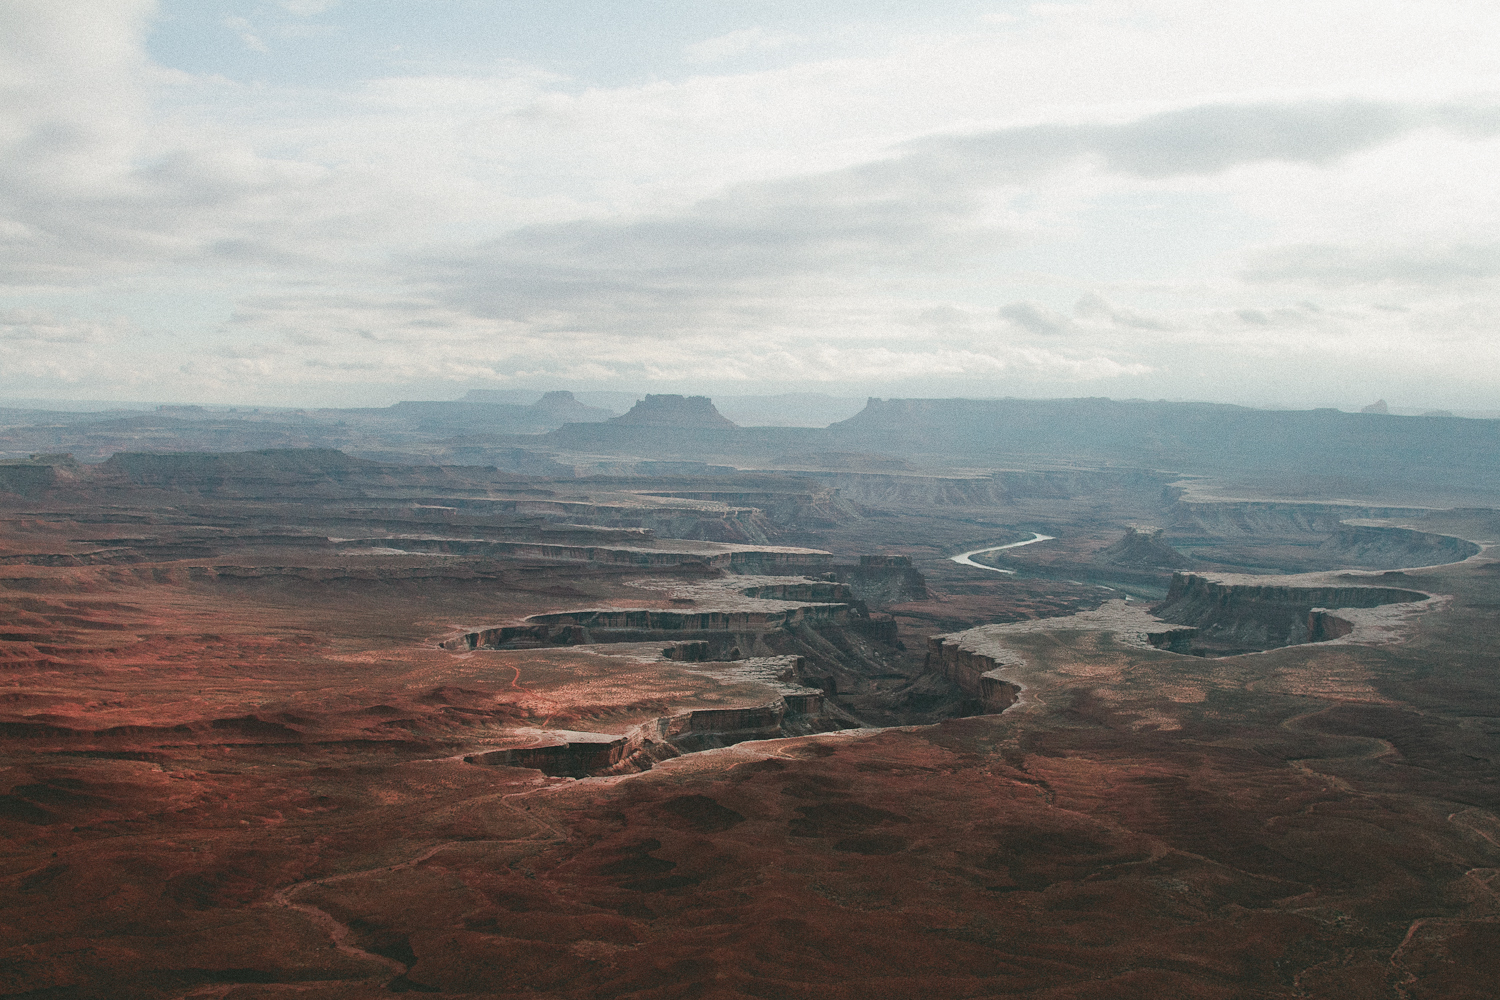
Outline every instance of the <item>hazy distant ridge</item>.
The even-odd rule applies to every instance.
[[[1006,457],[1130,465],[1215,474],[1264,473],[1317,476],[1387,477],[1404,481],[1428,479],[1500,486],[1500,421],[1441,417],[1405,417],[1331,410],[1268,411],[1221,404],[1124,401],[1095,398],[1043,400],[871,399],[863,412],[828,429],[829,436],[847,450],[871,450],[904,455],[940,455],[992,460]]]

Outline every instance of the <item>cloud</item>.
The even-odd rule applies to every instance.
[[[34,309],[0,309],[0,394],[23,395],[48,383],[112,388],[154,366],[146,360],[150,338],[147,332],[125,319],[88,319],[58,311]]]
[[[691,64],[700,65],[712,64],[748,54],[780,50],[804,41],[801,37],[792,33],[768,30],[762,27],[756,26],[736,30],[685,46],[683,50],[685,60]]]
[[[155,5],[147,0],[128,0],[104,5],[66,0],[37,4],[8,0],[0,4],[0,155],[0,175],[7,183],[69,183],[110,169],[137,147],[137,125],[147,103],[142,81],[149,67],[138,45]]]
[[[5,372],[66,371],[85,381],[156,379],[169,396],[187,364],[202,391],[248,393],[255,387],[543,378],[657,382],[714,378],[745,387],[774,383],[965,386],[1165,385],[1180,395],[1184,368],[1270,383],[1267,357],[1342,351],[1346,366],[1375,364],[1347,350],[1362,335],[1392,358],[1426,344],[1488,338],[1500,210],[1489,182],[1500,163],[1500,106],[1461,67],[1489,67],[1483,7],[1458,5],[1447,29],[1410,13],[1389,39],[1384,0],[1362,21],[1313,19],[1291,4],[1209,15],[1187,0],[1034,5],[1003,24],[840,42],[838,19],[807,28],[812,41],[753,26],[667,52],[649,80],[620,86],[538,65],[402,64],[401,74],[346,85],[321,81],[248,85],[154,67],[144,55],[152,3],[0,3],[0,302],[56,304],[56,319],[5,326]],[[274,0],[235,29],[275,43],[309,20],[355,38],[355,7],[318,0]],[[118,303],[133,319],[116,327],[65,318]],[[151,347],[142,331],[163,327],[180,337],[173,351]],[[781,53],[776,70],[745,71],[763,53]]]
[[[998,311],[999,316],[1031,333],[1046,337],[1052,337],[1071,332],[1076,326],[1066,317],[1045,308],[1033,302],[1018,302],[1001,307]]]
[[[1026,181],[1079,160],[1094,160],[1105,171],[1145,178],[1213,174],[1255,163],[1278,162],[1324,165],[1351,154],[1388,143],[1418,129],[1432,128],[1480,138],[1500,135],[1500,104],[1416,104],[1393,102],[1308,100],[1249,104],[1207,104],[1161,112],[1118,124],[1038,125],[998,129],[970,135],[927,138],[910,143],[907,155],[889,163],[888,169],[910,170],[964,184]]]
[[[235,32],[247,49],[260,53],[269,53],[269,48],[254,30],[252,25],[246,18],[235,16],[225,16],[224,23],[228,28]]]
[[[1109,169],[1145,177],[1216,173],[1247,163],[1270,161],[1321,164],[1388,141],[1410,129],[1437,118],[1431,111],[1367,102],[1308,102],[1278,105],[1207,105],[1163,113],[1123,126],[1097,132],[1097,147]]]
[[[1332,289],[1384,284],[1435,287],[1484,283],[1500,277],[1500,243],[1375,248],[1328,245],[1310,245],[1283,247],[1259,252],[1241,273],[1245,280],[1257,283],[1303,283]]]
[[[1004,240],[1006,235],[971,225],[979,204],[967,194],[875,180],[853,171],[737,187],[681,210],[628,221],[580,221],[529,227],[464,254],[426,261],[422,273],[430,281],[446,287],[449,302],[491,316],[521,320],[558,312],[569,322],[661,331],[693,325],[704,311],[720,308],[759,310],[779,298],[836,294],[883,268],[909,273],[947,269]]]
[[[1150,363],[1094,345],[1062,343],[1041,346],[1015,341],[994,319],[949,308],[912,318],[890,304],[836,303],[828,308],[842,328],[819,327],[816,336],[808,336],[808,324],[819,317],[782,308],[769,310],[752,337],[726,335],[715,325],[669,332],[597,330],[488,319],[437,301],[349,296],[260,299],[236,315],[233,345],[195,362],[195,385],[232,387],[232,363],[257,363],[265,376],[307,384],[332,383],[357,371],[368,385],[447,379],[477,384],[517,384],[516,379],[683,386],[752,387],[769,384],[823,387],[844,384],[941,386],[944,382],[974,385],[1001,375],[1013,382],[1062,385],[1134,377],[1150,371]],[[918,330],[948,318],[955,321],[937,337]]]
[[[11,309],[0,311],[0,341],[74,345],[100,342],[118,334],[118,326],[63,317],[47,311]]]
[[[1149,115],[1125,124],[1015,127],[970,136],[933,138],[905,146],[891,157],[825,173],[736,185],[688,206],[623,220],[581,220],[530,226],[468,251],[412,262],[413,269],[448,305],[484,316],[549,326],[665,335],[712,323],[727,333],[747,333],[769,318],[808,310],[812,302],[880,291],[884,275],[900,274],[906,281],[959,272],[1023,245],[1018,228],[993,214],[994,199],[1025,195],[1018,183],[1077,160],[1154,179],[1177,173],[1220,171],[1269,159],[1319,164],[1450,118],[1447,107],[1304,101],[1296,104],[1214,105]],[[1033,336],[1054,337],[1078,333],[1073,320],[1025,301],[1002,307],[999,316]],[[1168,331],[1171,323],[1127,310],[1090,307],[1115,325],[1142,330]],[[1489,120],[1476,111],[1463,120],[1469,129]]]
[[[1174,325],[1164,318],[1133,310],[1123,309],[1114,305],[1095,293],[1090,293],[1083,296],[1075,303],[1074,313],[1083,319],[1101,320],[1117,326],[1138,330],[1163,332],[1174,329]]]

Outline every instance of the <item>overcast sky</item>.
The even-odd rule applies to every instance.
[[[984,2],[593,0],[0,0],[0,396],[306,405],[382,404],[405,398],[457,398],[470,388],[562,388],[738,394],[817,390],[841,395],[1166,397],[1289,406],[1500,408],[1500,12],[1495,0],[1113,0]]]

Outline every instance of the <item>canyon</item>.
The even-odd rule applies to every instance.
[[[650,396],[622,415],[559,393],[525,406],[479,399],[371,411],[0,415],[0,673],[0,995],[45,998],[359,998],[405,992],[457,997],[911,997],[1463,998],[1488,996],[1500,972],[1500,558],[1500,514],[1491,505],[1494,422],[1104,401],[885,400],[830,428],[738,428],[703,397]],[[1320,427],[1330,460],[1309,475],[1270,442],[1288,427]]]

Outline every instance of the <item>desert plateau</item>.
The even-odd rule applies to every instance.
[[[1500,4],[1490,0],[839,0],[0,0],[0,1000],[1128,1000],[1500,1000]]]
[[[631,998],[1482,998],[1500,977],[1500,573],[1494,421],[1119,404],[1111,425],[1143,446],[1111,463],[1084,434],[1100,401],[880,401],[829,429],[737,427],[703,398],[649,395],[623,417],[581,420],[566,392],[548,397],[556,426],[507,428],[503,406],[429,403],[393,413],[5,414],[0,471],[0,996],[342,1000],[406,992],[448,997]],[[1300,421],[1319,424],[1341,449],[1304,475],[1249,432],[1241,450],[1202,449],[1191,425]],[[1405,440],[1426,459],[1404,474],[1385,458]]]

